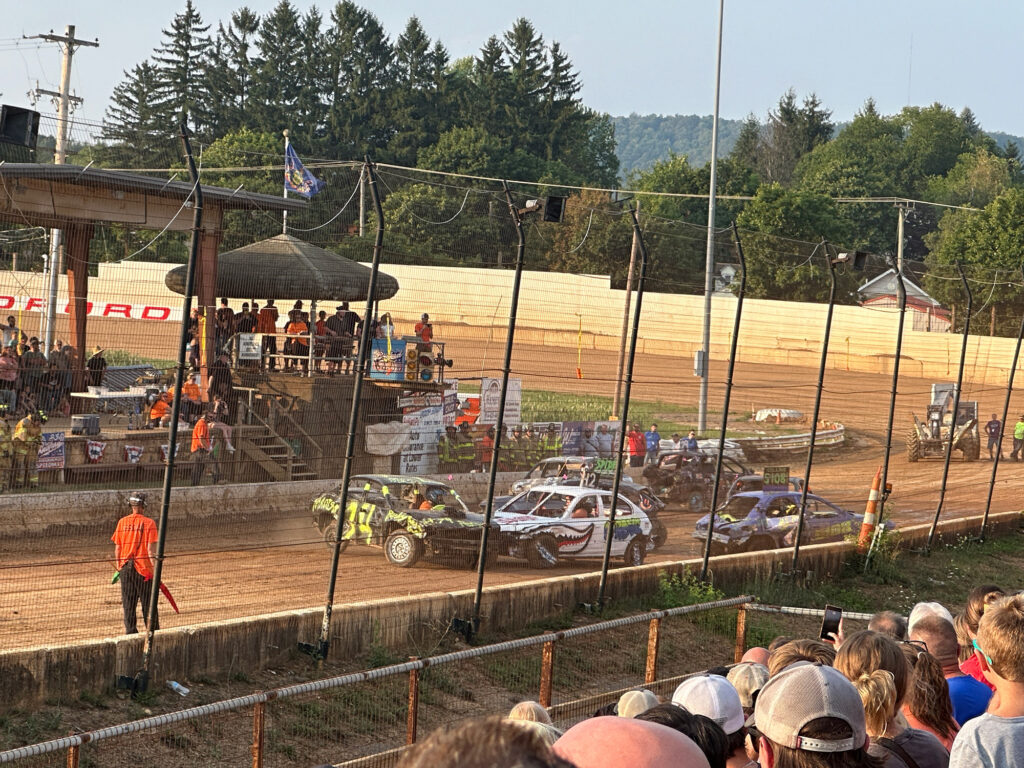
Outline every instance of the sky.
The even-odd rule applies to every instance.
[[[1019,36],[1024,23],[1024,3],[983,0],[967,3],[944,0],[831,0],[725,0],[720,116],[738,120],[752,113],[762,119],[789,87],[801,98],[813,91],[837,121],[849,121],[870,97],[884,115],[895,113],[907,105],[944,104],[958,110],[969,106],[984,129],[1024,135],[1024,101],[1009,80],[1020,69]],[[502,35],[520,15],[529,18],[547,41],[559,41],[581,75],[585,105],[608,114],[711,114],[714,106],[715,51],[718,15],[718,0],[570,0],[521,6],[484,0],[365,0],[362,5],[376,14],[393,40],[416,14],[430,36],[444,43],[453,59],[477,53],[490,34]],[[100,41],[100,48],[78,48],[73,61],[72,90],[85,101],[76,116],[99,122],[123,72],[148,57],[161,41],[161,31],[184,6],[184,0],[0,0],[0,103],[29,106],[25,92],[36,86],[58,91],[61,53],[56,45],[14,39],[76,25],[76,37]],[[244,3],[261,15],[275,7],[275,0],[194,0],[205,22],[215,25]],[[327,18],[333,3],[291,0],[301,12],[316,4]],[[36,108],[45,113],[56,112],[46,97]]]

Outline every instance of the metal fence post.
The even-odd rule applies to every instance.
[[[67,768],[79,768],[80,748],[78,745],[74,745],[69,747],[67,755]]]
[[[956,386],[953,396],[952,415],[948,440],[945,448],[944,463],[938,501],[933,521],[931,525],[925,547],[925,553],[930,552],[936,532],[945,499],[951,455],[959,417],[959,409],[966,355],[970,332],[973,303],[973,296],[961,263],[957,261],[956,265],[967,300],[966,310],[964,314],[964,325]],[[977,448],[980,456],[980,434]],[[966,458],[967,451],[962,450]]]
[[[254,705],[253,712],[253,732],[251,749],[252,757],[252,768],[262,768],[263,764],[265,725],[265,702],[258,702]]]
[[[734,663],[740,663],[746,650],[747,636],[747,610],[745,605],[740,605],[737,610],[736,635],[734,653]]]
[[[554,653],[554,640],[549,640],[543,644],[541,676],[540,683],[539,702],[543,707],[547,708],[551,706]]]
[[[418,709],[420,686],[420,672],[419,668],[413,668],[409,673],[408,707],[407,716],[407,723],[406,744],[411,745],[415,743],[417,738],[418,718]],[[415,662],[419,660],[418,657],[413,656],[408,659]]]
[[[649,627],[647,651],[645,674],[645,684],[652,684],[657,678],[658,657],[660,642],[660,632],[661,618],[653,618],[650,622]]]

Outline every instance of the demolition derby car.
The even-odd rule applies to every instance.
[[[609,491],[614,487],[615,460],[580,456],[546,458],[539,462],[522,478],[513,483],[508,496],[494,498],[494,508],[498,508],[513,496],[531,488],[542,486],[563,485],[589,487]],[[636,483],[628,474],[623,474],[620,481],[619,493],[644,512],[650,520],[653,528],[651,539],[655,547],[661,546],[667,541],[667,530],[665,524],[657,516],[666,504],[654,494],[649,487]],[[480,503],[483,510],[486,501]]]
[[[351,478],[342,526],[340,547],[344,550],[351,542],[382,547],[389,563],[401,567],[413,566],[426,552],[447,564],[472,566],[477,560],[484,523],[482,515],[470,512],[456,491],[442,482],[416,477],[381,475],[358,475]],[[312,505],[313,522],[328,546],[334,547],[341,496],[341,488],[314,498]]]
[[[712,536],[712,552],[718,554],[793,546],[799,516],[801,493],[789,491],[776,492],[756,491],[735,494],[717,511]],[[862,514],[843,509],[816,495],[808,493],[801,544],[839,541],[859,531],[863,518]],[[709,516],[705,515],[697,522],[693,537],[704,542],[707,537]],[[893,527],[890,522],[885,522],[887,530]]]
[[[718,454],[695,453],[684,449],[661,454],[656,465],[647,465],[642,472],[657,496],[668,501],[676,501],[692,512],[706,511],[710,507]],[[719,499],[726,499],[726,492],[738,477],[750,475],[750,470],[735,459],[723,454],[721,479],[719,485]]]
[[[627,565],[641,565],[653,544],[651,540],[652,523],[643,511],[620,493],[613,530],[610,518],[612,497],[610,492],[582,486],[556,485],[529,489],[513,497],[495,512],[493,520],[499,528],[496,551],[500,554],[527,560],[533,568],[553,568],[561,559],[603,557],[609,534],[612,538],[611,555],[622,558]]]

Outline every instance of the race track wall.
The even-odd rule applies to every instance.
[[[381,304],[381,311],[391,312],[400,333],[408,333],[422,312],[429,312],[435,325],[435,339],[503,343],[513,276],[509,270],[385,265],[384,270],[398,279],[401,289],[396,297]],[[156,263],[99,264],[99,276],[90,278],[89,348],[96,344],[154,358],[173,359],[178,339],[175,321],[180,317],[181,297],[165,288],[162,276],[175,265]],[[582,324],[583,349],[618,349],[624,291],[610,289],[607,276],[528,272],[523,277],[516,343],[576,348]],[[740,361],[817,367],[827,306],[820,304],[758,300],[746,300],[739,342]],[[877,373],[892,371],[898,311],[887,307],[837,306],[834,317],[829,360],[830,368]],[[689,359],[700,346],[703,298],[699,296],[656,293],[656,287],[644,297],[640,351]],[[944,381],[955,376],[960,352],[960,335],[912,331],[909,319],[904,337],[902,371],[907,375]],[[0,276],[0,319],[14,313],[29,333],[39,333],[44,292],[42,274],[4,271]],[[975,336],[969,339],[966,378],[976,384],[1005,385],[1015,340]],[[729,296],[716,296],[713,303],[711,358],[728,359],[736,300]],[[58,312],[67,305],[67,283],[61,279]],[[58,321],[58,336],[67,336],[66,313]],[[251,297],[239,297],[231,303],[235,309]],[[568,316],[575,318],[562,327],[553,325]]]

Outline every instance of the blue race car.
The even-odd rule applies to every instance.
[[[753,491],[734,494],[717,512],[712,537],[712,553],[718,554],[793,546],[799,516],[801,493],[792,491]],[[843,509],[816,495],[808,493],[801,544],[807,544],[840,541],[859,532],[863,518],[862,514]],[[707,538],[709,516],[705,515],[697,522],[693,537],[701,541]],[[893,527],[888,520],[885,525],[888,530]]]

